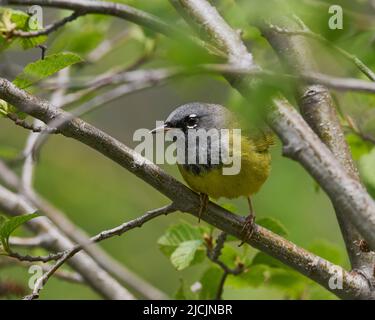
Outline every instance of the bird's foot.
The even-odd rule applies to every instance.
[[[250,213],[245,219],[245,221],[241,232],[242,236],[242,240],[238,247],[241,247],[246,241],[250,239],[253,234],[254,230],[255,219],[255,215],[252,213]]]
[[[207,211],[208,201],[209,203],[209,198],[207,194],[201,193],[200,194],[200,207],[198,215],[198,223],[200,222],[202,214],[203,214]]]

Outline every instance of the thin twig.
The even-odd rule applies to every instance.
[[[65,270],[57,270],[54,274],[55,277],[62,280],[73,283],[76,283],[85,284],[85,280],[84,279],[79,273]],[[35,262],[31,263],[27,262],[22,262],[18,260],[6,257],[2,257],[1,259],[0,257],[0,268],[16,266],[20,266],[25,268],[29,268],[31,266],[36,266]],[[38,266],[44,271],[42,272],[46,272],[49,270],[49,266],[44,264],[38,264]]]
[[[41,234],[36,236],[28,238],[22,237],[11,237],[9,240],[9,244],[12,246],[25,247],[29,248],[40,247],[49,242],[50,238],[45,234]]]
[[[284,34],[292,36],[303,36],[311,38],[319,41],[332,48],[339,53],[348,60],[354,63],[361,72],[367,76],[370,80],[375,81],[375,73],[361,60],[355,55],[350,53],[338,46],[334,44],[323,36],[319,34],[313,32],[306,27],[302,30],[289,30],[273,24],[267,24],[269,28],[281,34]]]
[[[141,297],[152,300],[163,300],[168,299],[167,295],[149,283],[117,261],[113,257],[109,255],[99,246],[92,244],[84,249],[87,254],[102,268],[115,277],[128,288],[129,287]],[[62,212],[45,199],[32,188],[21,195],[34,207],[44,214],[67,236],[75,243],[88,243],[90,238],[85,232],[69,220],[64,212]],[[0,160],[0,180],[8,187],[17,191],[21,183],[19,177],[2,162]],[[54,232],[50,233],[48,231],[42,244],[44,249],[57,251],[61,249],[53,236]],[[34,220],[33,223],[41,224]],[[11,260],[17,261],[15,258]]]
[[[59,131],[55,128],[48,127],[44,125],[45,126],[35,126],[34,124],[30,124],[28,123],[24,120],[19,118],[16,114],[12,113],[8,113],[6,116],[11,120],[18,126],[36,133],[44,132],[47,134],[57,134],[58,132]]]
[[[41,30],[29,31],[15,30],[11,31],[11,36],[15,36],[25,38],[29,38],[47,35],[58,30],[58,29],[62,27],[66,24],[75,20],[79,17],[84,15],[85,13],[81,11],[76,11],[78,12],[74,12],[69,16],[64,18],[48,26]]]
[[[223,270],[223,274],[218,285],[216,297],[217,300],[221,300],[226,279],[229,274],[235,275],[239,275],[245,270],[244,265],[240,263],[233,269],[229,268],[226,264],[219,259],[227,237],[227,235],[225,232],[221,232],[216,240],[216,244],[214,248],[207,247],[207,256],[211,261],[219,266]]]
[[[25,300],[30,300],[37,299],[41,290],[48,280],[58,269],[61,266],[70,258],[83,249],[92,243],[96,243],[115,236],[119,236],[128,231],[133,229],[137,227],[142,227],[143,224],[161,215],[166,215],[172,212],[177,211],[173,204],[171,204],[161,208],[150,211],[139,217],[131,221],[125,223],[115,228],[109,230],[103,231],[97,235],[91,238],[89,243],[83,244],[76,244],[73,248],[60,253],[60,257],[53,266],[36,281],[33,291],[31,295],[25,297]]]

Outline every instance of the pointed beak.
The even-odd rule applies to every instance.
[[[169,125],[165,124],[162,126],[161,126],[149,131],[152,134],[156,134],[158,132],[166,132],[170,130],[171,128],[167,126]]]

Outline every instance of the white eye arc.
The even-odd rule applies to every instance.
[[[186,125],[188,129],[193,129],[197,127],[198,123],[198,116],[196,114],[192,114],[188,116],[186,121]]]

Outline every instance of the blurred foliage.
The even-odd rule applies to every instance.
[[[13,30],[29,31],[33,31],[37,30],[38,25],[30,22],[31,18],[28,14],[22,11],[10,9],[11,8],[0,8],[0,52],[5,49],[13,45],[17,46],[21,46],[25,50],[30,49],[44,42],[47,38],[46,36],[42,36],[31,38],[14,38],[9,36]]]
[[[72,79],[94,79],[103,73],[127,70],[135,65],[143,68],[180,66],[191,67],[199,64],[220,63],[221,59],[212,55],[189,39],[172,40],[147,29],[114,18],[101,15],[87,15],[70,23],[51,35],[27,39],[11,36],[11,30],[30,31],[29,15],[21,11],[0,7],[0,54],[12,55],[12,61],[22,66],[23,71],[14,82],[39,95],[48,97],[51,92],[37,85],[42,80],[69,66]],[[76,143],[59,137],[54,137],[43,151],[36,175],[36,188],[56,205],[64,209],[72,220],[91,234],[134,218],[144,211],[165,203],[166,199],[148,186],[106,159]],[[126,234],[122,238],[105,241],[102,245],[110,254],[156,286],[179,299],[215,299],[224,271],[207,258],[207,238],[213,243],[217,232],[205,224],[180,214],[154,220],[137,232]],[[294,13],[313,31],[320,34],[336,45],[363,60],[370,68],[375,69],[375,10],[368,1],[352,0],[332,1],[296,0],[273,0],[260,2],[255,0],[213,0],[219,11],[232,26],[238,30],[256,60],[262,67],[277,72],[284,72],[276,55],[256,26],[260,17],[268,19]],[[295,82],[275,78],[255,81],[249,102],[228,86],[221,76],[216,75],[200,76],[183,79],[175,79],[163,88],[153,88],[147,91],[122,98],[90,116],[87,119],[130,145],[134,129],[153,126],[155,119],[161,119],[176,106],[191,100],[212,102],[224,104],[237,114],[245,130],[265,125],[256,111],[269,105],[273,96],[282,93],[294,104]],[[348,267],[348,261],[332,207],[323,192],[315,193],[316,185],[303,169],[297,164],[282,158],[279,144],[272,150],[273,168],[270,178],[255,199],[257,223],[335,263]],[[238,240],[228,236],[219,259],[231,269],[244,265],[244,271],[237,275],[229,275],[224,287],[224,299],[335,299],[332,295],[315,283],[267,255],[249,247],[237,248]],[[346,128],[348,115],[363,133],[375,137],[375,97],[369,94],[334,93],[339,112]],[[375,198],[375,148],[351,130],[347,130],[347,139],[367,189]],[[311,39],[312,50],[322,72],[339,76],[363,77],[353,63],[342,57],[331,47]],[[15,127],[5,119],[0,119],[0,158],[12,162],[21,152],[27,133]],[[153,14],[167,21],[174,27],[187,31],[189,27],[179,16],[167,0],[123,0],[118,2],[130,5]],[[89,288],[52,279],[42,293],[42,298],[99,298]],[[329,6],[338,2],[344,8],[344,30],[332,30],[328,28]],[[0,279],[0,290],[3,283],[27,283],[29,275],[25,269],[13,267],[2,271],[11,281]],[[229,202],[223,200],[218,202],[232,212],[247,214],[246,203],[240,199]],[[107,41],[111,41],[109,50],[96,61],[92,61],[92,52]],[[43,43],[47,43],[49,55],[42,61],[33,47]],[[0,99],[0,114],[5,115],[16,110]],[[71,108],[98,95],[102,89],[82,96]],[[55,12],[50,17],[51,22],[68,15],[64,10],[60,15]],[[175,168],[165,167],[168,172],[179,177]],[[32,254],[44,254],[45,250],[35,249]],[[17,229],[17,234],[24,235],[26,231]]]

